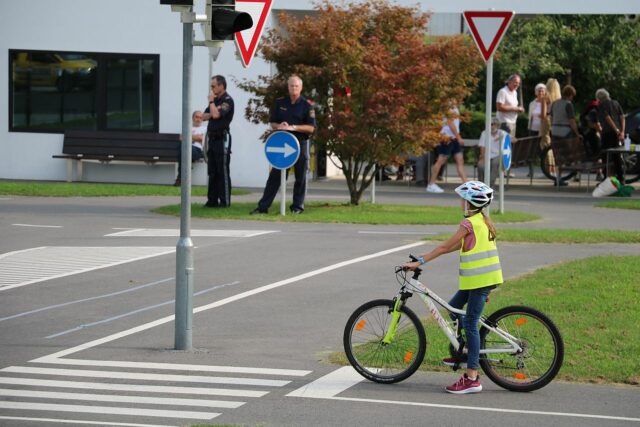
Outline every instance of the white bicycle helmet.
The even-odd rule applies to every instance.
[[[482,208],[492,202],[494,190],[492,189],[484,183],[479,181],[468,181],[457,187],[455,191],[459,196],[466,200],[474,206],[478,208]]]

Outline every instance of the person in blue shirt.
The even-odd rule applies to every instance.
[[[294,166],[295,182],[293,193],[293,202],[290,209],[293,214],[301,214],[304,210],[304,201],[306,193],[306,181],[309,159],[309,138],[316,128],[315,113],[310,102],[301,95],[303,83],[300,77],[293,75],[288,80],[288,90],[289,96],[277,99],[271,112],[270,125],[272,130],[291,132],[297,139],[300,145],[300,155]],[[262,197],[251,214],[262,214],[267,213],[278,191],[281,181],[281,170],[272,167]]]
[[[207,152],[208,164],[208,176],[209,174],[207,201],[204,207],[221,208],[230,207],[231,180],[229,171],[231,148],[230,124],[234,114],[234,100],[226,91],[227,85],[226,79],[221,74],[211,78],[211,90],[209,96],[209,106],[205,109],[203,119],[208,121],[207,133],[208,137],[208,148]]]

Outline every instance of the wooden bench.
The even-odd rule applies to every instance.
[[[588,160],[582,139],[578,137],[572,138],[565,138],[561,139],[552,137],[551,141],[551,145],[555,163],[556,173],[558,177],[562,176],[562,171],[574,171],[587,174],[587,191],[589,191],[590,183],[590,173],[597,173],[598,170],[603,168],[603,164]]]
[[[540,136],[534,136],[530,137],[518,138],[512,140],[512,150],[511,167],[529,166],[530,186],[533,182],[534,170],[534,162],[539,158],[540,152]],[[507,184],[509,180],[507,176]]]
[[[82,180],[82,161],[96,161],[101,163],[120,162],[142,162],[148,164],[171,163],[177,163],[181,138],[180,134],[109,131],[91,131],[69,130],[64,135],[62,155],[52,155],[53,158],[67,159],[67,181],[71,182],[73,178],[73,163],[76,163],[78,180]]]

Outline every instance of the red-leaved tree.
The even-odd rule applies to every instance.
[[[474,87],[482,63],[473,43],[464,36],[441,38],[428,37],[426,31],[429,15],[415,8],[392,5],[387,0],[371,0],[360,3],[343,3],[337,6],[326,0],[316,5],[317,14],[300,19],[283,13],[279,15],[280,27],[270,31],[263,40],[261,51],[266,60],[275,64],[278,70],[274,76],[260,76],[257,81],[244,81],[239,86],[253,94],[246,111],[246,117],[254,123],[268,123],[269,110],[277,97],[285,95],[287,77],[295,73],[303,79],[303,95],[315,101],[317,126],[313,139],[317,147],[335,157],[346,178],[352,204],[358,204],[364,191],[374,178],[376,166],[401,161],[407,154],[424,153],[439,142],[439,131],[452,99],[462,101]]]

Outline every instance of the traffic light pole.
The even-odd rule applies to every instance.
[[[194,272],[193,251],[193,245],[190,228],[191,216],[191,164],[192,160],[191,113],[191,89],[193,54],[193,19],[183,19],[183,68],[182,97],[182,127],[181,150],[181,201],[180,236],[176,248],[176,288],[175,311],[175,350],[192,350],[192,345],[193,291],[193,276]],[[190,7],[189,12],[183,13],[183,17],[188,14],[192,15]]]

